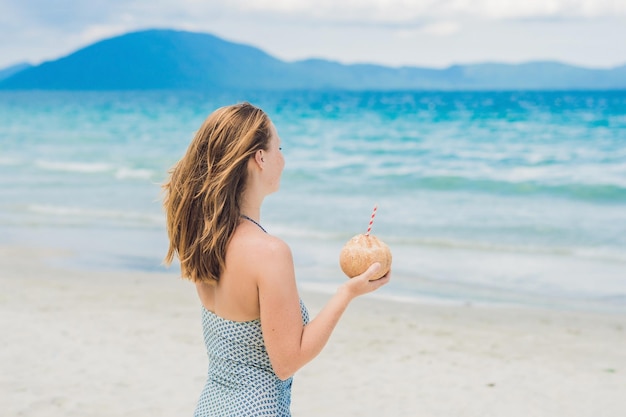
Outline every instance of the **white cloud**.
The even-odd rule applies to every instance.
[[[452,21],[442,21],[438,22],[430,23],[423,26],[406,28],[400,28],[394,32],[394,36],[398,38],[405,39],[416,38],[424,35],[436,37],[444,37],[453,35],[459,32],[462,27],[459,23]]]
[[[227,39],[257,46],[278,57],[289,60],[318,56],[348,62],[376,62],[392,64],[435,64],[439,66],[454,62],[506,59],[510,61],[540,58],[608,66],[626,61],[626,47],[621,40],[626,36],[626,0],[227,0],[93,0],[86,2],[71,0],[0,0],[0,38],[11,40],[0,44],[0,68],[26,59],[34,63],[61,56],[95,41],[127,32],[149,28],[172,28],[213,33]],[[478,30],[485,35],[478,42]],[[512,39],[516,42],[515,47],[509,45]]]
[[[626,16],[626,1],[622,0],[339,0],[151,0],[92,0],[88,2],[78,2],[71,0],[3,0],[0,6],[1,22],[19,21],[23,25],[32,25],[81,29],[86,26],[96,25],[125,26],[131,21],[140,26],[152,25],[185,26],[200,25],[217,19],[246,16],[279,21],[288,20],[312,24],[370,26],[375,25],[394,27],[414,27],[432,25],[433,35],[452,30],[452,24],[446,23],[446,31],[442,22],[460,21],[465,19],[494,20],[529,19],[572,19]]]
[[[432,24],[429,24],[421,28],[421,32],[425,34],[436,36],[449,36],[454,34],[460,31],[461,27],[458,23],[451,21],[444,21],[440,22],[436,22]]]
[[[83,30],[78,32],[77,37],[80,43],[88,44],[119,34],[126,32],[134,26],[131,24],[121,22],[117,24],[97,24],[88,26]]]
[[[522,1],[482,0],[473,1],[465,0],[455,2],[458,7],[457,11],[466,14],[477,17],[483,17],[491,19],[530,19],[559,18],[563,19],[574,18],[593,18],[620,15],[626,15],[626,2],[619,2],[612,0],[526,0]]]
[[[626,16],[626,1],[606,0],[345,0],[341,1],[331,0],[232,0],[224,4],[224,7],[240,12],[261,13],[271,13],[298,18],[316,19],[332,22],[351,22],[396,24],[437,20],[446,20],[456,17],[487,19],[535,19],[556,18],[560,19]],[[193,0],[180,0],[186,3],[197,3]]]

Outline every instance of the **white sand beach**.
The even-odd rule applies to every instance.
[[[415,416],[444,417],[582,416],[623,417],[626,413],[626,317],[622,315],[550,310],[526,307],[494,307],[424,303],[411,304],[386,301],[368,295],[352,304],[323,353],[295,375],[292,402],[293,416]],[[171,273],[67,270],[54,265],[54,260],[72,254],[48,249],[1,247],[0,258],[0,416],[191,416],[204,382],[206,362],[200,324],[200,308],[192,285]],[[328,295],[303,291],[302,297],[314,315]]]

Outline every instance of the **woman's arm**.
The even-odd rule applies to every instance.
[[[258,284],[261,324],[265,343],[272,366],[277,376],[283,380],[290,377],[304,365],[318,355],[327,342],[334,328],[351,300],[358,296],[376,290],[390,280],[390,273],[377,281],[368,281],[376,272],[380,265],[375,263],[363,274],[346,281],[313,320],[308,325],[303,326],[291,252],[288,246],[279,239],[272,238],[264,248],[258,271]]]

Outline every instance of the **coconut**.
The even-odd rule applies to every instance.
[[[344,246],[340,254],[340,265],[343,272],[350,278],[352,278],[363,273],[375,262],[379,262],[381,265],[379,272],[369,280],[375,280],[380,278],[386,274],[390,270],[392,259],[392,255],[388,246],[374,235],[360,234],[350,239]]]

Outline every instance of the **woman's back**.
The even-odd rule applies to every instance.
[[[225,260],[225,267],[217,283],[196,283],[196,287],[200,300],[206,309],[225,319],[238,322],[251,321],[260,317],[260,309],[258,295],[257,278],[259,263],[264,261],[259,255],[261,250],[277,238],[269,235],[255,225],[244,221],[237,227],[227,248]]]

